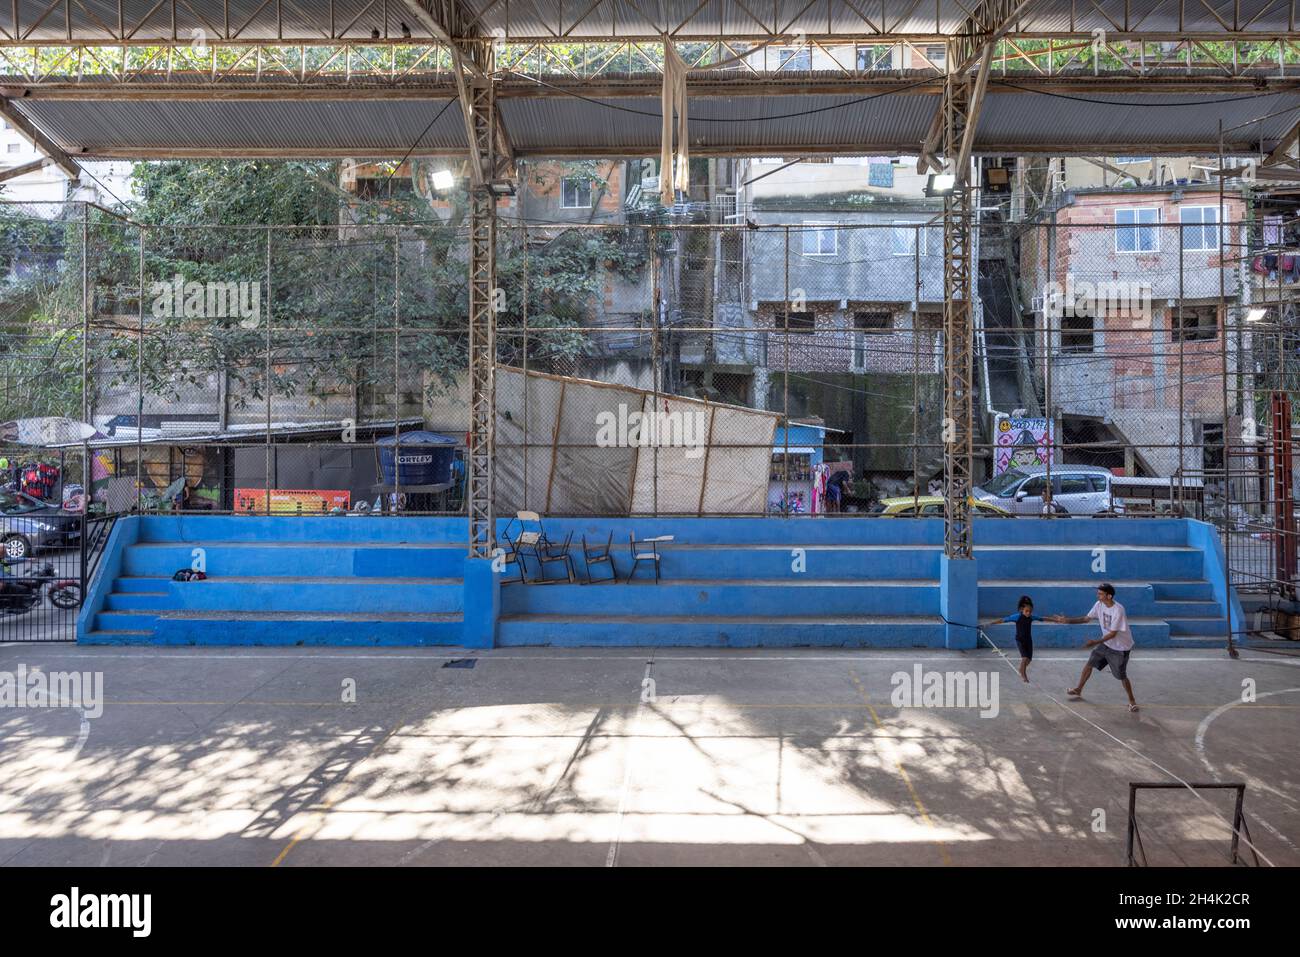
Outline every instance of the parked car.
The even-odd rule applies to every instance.
[[[1055,465],[1051,467],[1052,500],[1072,515],[1094,515],[1111,510],[1111,472],[1105,468],[1073,465]],[[975,499],[1017,514],[1042,514],[1042,493],[1047,487],[1047,466],[1012,468],[971,491]]]
[[[913,517],[919,515],[923,517],[943,517],[943,497],[926,495],[917,497],[907,496],[882,499],[872,513],[890,517]],[[972,499],[971,503],[976,517],[1013,517],[1011,513],[996,505]]]
[[[57,505],[20,492],[0,491],[0,551],[8,561],[20,561],[31,557],[37,549],[69,546],[79,539],[81,531],[81,516],[76,512],[63,509]]]

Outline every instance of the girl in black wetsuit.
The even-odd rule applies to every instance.
[[[1028,682],[1027,670],[1033,656],[1032,623],[1036,621],[1043,621],[1046,616],[1034,616],[1033,611],[1033,601],[1027,594],[1019,597],[1017,613],[989,624],[1008,623],[1016,623],[1016,643],[1021,656],[1019,673],[1023,681]]]

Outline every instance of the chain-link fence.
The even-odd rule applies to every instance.
[[[758,213],[744,224],[519,225],[503,218],[497,231],[495,491],[497,512],[584,515],[941,515],[943,234],[932,212]],[[4,209],[3,421],[57,415],[93,425],[96,437],[56,448],[64,483],[84,485],[94,510],[195,510],[246,514],[462,513],[469,418],[466,247],[464,227],[441,222],[325,227],[186,227],[128,222],[93,206]],[[1122,206],[1029,224],[985,221],[977,232],[975,506],[979,515],[1194,515],[1227,529],[1237,568],[1262,583],[1292,580],[1295,548],[1281,489],[1291,487],[1277,397],[1293,395],[1294,311],[1287,303],[1297,259],[1239,205],[1185,198],[1179,213]]]

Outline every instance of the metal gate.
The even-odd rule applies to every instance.
[[[0,447],[0,642],[29,641],[71,641],[76,639],[76,623],[88,582],[97,565],[115,517],[86,513],[86,498],[79,479],[84,459],[30,447]]]

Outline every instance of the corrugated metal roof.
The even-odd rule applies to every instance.
[[[415,153],[463,152],[466,144],[459,106],[452,100],[183,101],[179,100],[86,101],[29,99],[16,102],[60,146],[74,156],[356,156],[404,155],[419,140]],[[1206,93],[1064,95],[999,88],[988,93],[977,130],[975,150],[1004,153],[1043,151],[1091,155],[1120,152],[1215,152],[1222,121],[1227,149],[1239,152],[1273,144],[1300,116],[1300,91],[1229,96]],[[690,109],[691,147],[698,152],[794,153],[802,150],[875,155],[917,152],[938,104],[937,95],[900,93],[869,99],[847,95],[693,97]],[[536,155],[645,155],[657,152],[660,133],[659,99],[623,97],[598,100],[552,96],[501,99],[501,113],[517,152]]]
[[[104,151],[145,156],[172,153],[179,155],[239,155],[241,150],[262,154],[272,150],[288,156],[345,155],[353,151],[359,158],[396,152],[403,155],[419,139],[420,151],[465,151],[465,128],[458,104],[448,100],[328,101],[113,101],[31,100],[21,102],[24,112],[70,155],[104,155]],[[421,138],[421,133],[448,102],[452,104]]]

